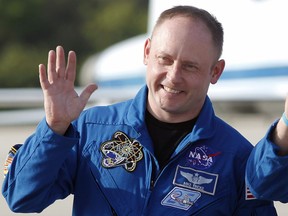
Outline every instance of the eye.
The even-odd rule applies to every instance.
[[[173,60],[170,58],[166,56],[160,55],[158,56],[157,57],[159,64],[164,65],[172,65],[173,64]]]
[[[182,68],[183,70],[192,72],[198,70],[198,68],[195,64],[191,63],[183,63]]]

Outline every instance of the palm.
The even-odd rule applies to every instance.
[[[75,91],[74,88],[74,83],[67,80],[62,79],[58,79],[48,86],[47,88],[43,89],[44,95],[45,110],[47,117],[52,117],[56,119],[54,120],[61,121],[66,121],[70,122],[77,118],[79,114],[83,109],[85,105],[85,101],[81,101],[81,99]]]
[[[53,50],[49,52],[47,74],[46,73],[46,69],[44,65],[39,66],[40,83],[44,94],[44,105],[47,123],[55,132],[64,133],[71,122],[79,116],[81,112],[84,108],[89,98],[94,91],[98,87],[95,85],[90,85],[86,87],[82,93],[78,95],[74,88],[74,84],[76,72],[76,56],[74,52],[69,52],[67,67],[65,61],[64,51],[62,47],[57,47],[56,54]]]

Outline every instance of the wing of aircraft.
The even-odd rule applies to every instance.
[[[145,72],[146,68],[143,64],[143,52],[145,39],[150,35],[153,26],[161,12],[166,9],[175,5],[183,4],[198,6],[206,9],[216,16],[219,21],[222,22],[224,29],[224,46],[223,57],[226,62],[226,68],[219,82],[215,85],[211,85],[209,92],[210,97],[216,101],[241,101],[284,100],[288,90],[288,57],[287,53],[288,47],[288,43],[286,43],[288,36],[288,29],[284,27],[284,20],[288,20],[288,14],[286,11],[288,4],[287,0],[267,0],[263,1],[251,0],[236,1],[224,0],[176,0],[164,1],[150,0],[149,4],[148,25],[147,33],[134,37],[113,45],[97,55],[90,58],[82,69],[81,73],[82,77],[95,81],[102,89],[107,88],[133,88],[141,86],[145,83]]]
[[[7,89],[0,89],[0,126],[33,124],[38,123],[45,115],[43,105],[43,94],[41,88],[29,88]],[[106,105],[111,103],[128,99],[133,97],[140,88],[134,87],[130,87],[128,88],[124,87],[120,90],[115,88],[106,88],[98,89],[91,97],[87,105],[86,109],[96,104],[99,105]],[[76,90],[79,94],[83,89],[79,87]]]
[[[210,86],[209,95],[214,102],[229,104],[233,103],[250,105],[256,102],[280,102],[281,110],[283,106],[283,101],[288,91],[288,45],[287,41],[288,35],[288,29],[284,27],[288,18],[287,8],[288,0],[243,0],[239,1],[223,0],[172,0],[168,1],[150,0],[149,4],[148,25],[147,33],[123,41],[109,47],[102,52],[90,57],[81,69],[82,85],[95,81],[99,85],[99,89],[92,96],[89,106],[95,104],[107,104],[133,97],[141,86],[145,84],[145,74],[146,69],[143,63],[144,42],[150,35],[155,22],[162,11],[175,5],[192,5],[206,9],[214,14],[224,27],[224,46],[223,57],[226,61],[226,68],[218,83]],[[44,117],[43,107],[43,98],[41,89],[1,89],[0,94],[0,108],[5,109],[9,107],[14,110],[0,112],[0,125],[28,123],[35,123]],[[261,109],[267,107],[271,112],[271,106],[260,104]]]

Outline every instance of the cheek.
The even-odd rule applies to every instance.
[[[157,76],[155,72],[156,71],[154,71],[151,69],[147,68],[146,79],[146,83],[148,87],[151,91],[154,91],[156,83],[157,83]]]
[[[153,78],[153,74],[151,69],[148,65],[147,67],[146,76],[146,80],[147,84],[151,82],[153,80],[152,76]]]
[[[210,79],[208,77],[194,76],[192,77],[190,77],[189,80],[187,78],[186,81],[188,84],[191,91],[195,92],[195,91],[199,92],[200,95],[200,92],[207,92],[208,89],[210,84]]]
[[[154,82],[158,80],[159,78],[163,76],[164,73],[162,73],[160,68],[156,66],[148,66],[147,69],[146,80],[150,82]]]

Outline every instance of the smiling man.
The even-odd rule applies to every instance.
[[[40,212],[56,200],[66,198],[69,194],[74,194],[73,215],[78,216],[105,215],[179,215],[248,216],[261,215],[274,216],[276,212],[272,202],[256,199],[250,194],[245,182],[245,173],[246,161],[253,147],[241,134],[216,116],[207,93],[210,84],[216,84],[224,69],[225,63],[221,58],[223,42],[223,30],[221,25],[214,17],[204,10],[189,6],[177,6],[163,12],[157,22],[151,38],[146,40],[144,47],[144,62],[147,66],[147,86],[143,86],[134,99],[107,106],[97,106],[83,111],[89,97],[97,87],[94,83],[90,85],[78,96],[74,89],[74,84],[76,69],[76,56],[74,52],[69,52],[67,66],[63,48],[59,46],[55,51],[49,51],[47,72],[44,64],[39,67],[40,82],[44,93],[45,118],[38,126],[34,134],[27,139],[17,152],[5,178],[2,192],[12,210],[16,212]]]
[[[156,26],[153,32],[152,39],[148,39],[145,44],[144,55],[144,63],[147,64],[147,84],[149,89],[148,94],[148,109],[151,114],[161,121],[174,123],[186,121],[197,117],[204,103],[210,83],[215,84],[219,78],[224,68],[225,63],[224,60],[218,60],[221,52],[213,40],[213,36],[205,23],[196,17],[177,16],[172,18],[166,17],[161,19]]]

